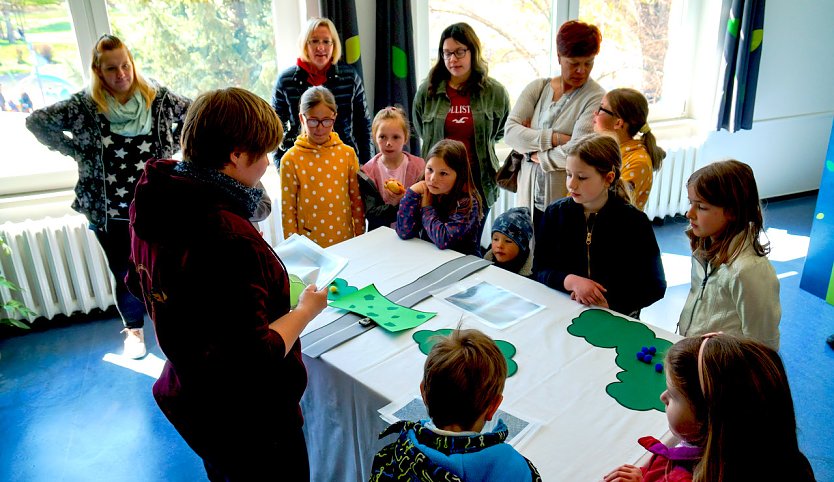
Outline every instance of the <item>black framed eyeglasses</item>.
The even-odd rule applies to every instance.
[[[599,115],[601,111],[613,117],[620,117],[612,111],[605,108],[604,108],[601,104],[596,112],[598,116]]]
[[[306,118],[305,116],[305,121],[306,125],[310,128],[315,128],[320,125],[326,128],[332,127],[335,123],[335,119],[329,118],[324,119]]]
[[[449,51],[445,50],[442,51],[442,56],[444,60],[448,60],[454,55],[457,59],[461,59],[465,56],[468,51],[468,48],[460,48],[453,51]]]

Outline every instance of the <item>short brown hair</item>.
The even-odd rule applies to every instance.
[[[264,100],[247,90],[234,87],[203,93],[192,103],[186,115],[183,126],[181,144],[184,160],[206,168],[221,169],[230,161],[229,156],[233,151],[242,151],[254,157],[258,157],[277,148],[283,137],[283,129],[281,122],[273,108]]]
[[[595,56],[599,53],[602,39],[602,35],[596,26],[575,20],[570,20],[561,25],[557,34],[557,52],[559,56],[569,58]]]
[[[424,365],[423,390],[429,416],[438,427],[456,424],[466,428],[472,428],[477,420],[502,393],[508,369],[506,361],[495,342],[482,332],[472,329],[462,330],[456,329],[448,337],[444,337],[433,346]]]

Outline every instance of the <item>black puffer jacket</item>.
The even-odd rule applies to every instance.
[[[375,151],[373,146],[371,132],[371,119],[362,80],[353,68],[346,64],[338,63],[331,66],[327,73],[327,79],[323,85],[333,93],[336,99],[338,111],[334,129],[343,142],[356,150],[360,165],[368,162],[373,156]],[[307,82],[308,73],[296,65],[281,73],[276,82],[272,101],[272,105],[285,127],[285,135],[282,143],[276,151],[274,161],[279,167],[281,158],[285,152],[291,148],[300,132],[299,105],[300,97],[312,85]]]

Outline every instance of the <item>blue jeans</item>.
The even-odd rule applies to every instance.
[[[129,292],[125,283],[125,277],[131,265],[129,261],[130,253],[130,241],[129,222],[125,220],[108,220],[107,231],[92,228],[106,256],[109,268],[115,279],[115,295],[116,305],[125,327],[131,329],[142,328],[144,324],[145,307],[143,302],[135,297]]]

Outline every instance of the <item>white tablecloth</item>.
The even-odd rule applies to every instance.
[[[377,327],[327,352],[319,360],[304,356],[310,381],[302,403],[313,481],[367,481],[374,454],[391,438],[381,442],[376,437],[386,426],[376,411],[391,402],[418,393],[425,357],[411,337],[414,331],[456,327],[463,313],[463,327],[479,329],[494,338],[508,341],[517,347],[518,373],[507,380],[501,408],[529,420],[539,420],[543,425],[517,448],[536,465],[544,480],[596,481],[617,465],[636,462],[645,452],[636,442],[643,435],[662,436],[668,429],[665,414],[654,410],[642,412],[626,409],[605,393],[605,387],[616,380],[615,350],[592,347],[586,340],[571,335],[565,330],[573,318],[586,309],[562,293],[491,265],[463,281],[474,278],[505,288],[546,307],[543,311],[504,330],[493,329],[465,312],[432,297],[417,304],[414,308],[439,314],[416,329],[393,334]],[[351,260],[339,277],[360,288],[373,282],[384,295],[410,282],[443,263],[462,255],[456,252],[438,250],[434,245],[418,240],[401,241],[391,229],[381,228],[327,249]],[[307,332],[332,321],[341,314],[329,308],[308,326]],[[652,326],[658,336],[675,342],[680,337]]]

